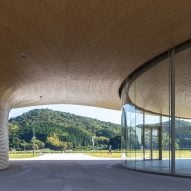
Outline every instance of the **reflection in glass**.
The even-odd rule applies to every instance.
[[[160,173],[168,173],[174,175],[182,175],[191,176],[191,41],[189,41],[182,46],[178,46],[150,62],[128,78],[127,83],[123,86],[122,93],[123,112],[122,123],[122,147],[124,151],[125,161],[125,166],[131,168],[139,170],[150,171]],[[175,78],[175,83],[174,80],[173,75]]]
[[[176,160],[175,173],[181,175],[191,175],[191,119],[191,73],[191,48],[188,48],[183,51],[180,52],[175,55],[175,85],[176,89],[175,98],[176,115],[175,130],[175,156]]]
[[[151,171],[163,173],[170,173],[170,139],[169,135],[170,135],[169,127],[170,122],[168,117],[159,116],[143,112],[138,110],[133,105],[127,104],[123,107],[122,122],[123,120],[122,131],[122,146],[123,154],[122,154],[124,161],[124,165],[129,168],[147,171]]]
[[[143,73],[135,79],[126,84],[126,85],[123,89],[122,95],[123,107],[123,119],[122,125],[126,121],[126,132],[123,130],[122,133],[122,146],[126,153],[126,163],[124,163],[126,167],[133,169],[163,173],[169,173],[170,171],[170,129],[170,111],[169,107],[170,99],[170,81],[169,62],[169,58],[166,58],[159,63],[150,68]],[[124,129],[124,125],[121,126]]]

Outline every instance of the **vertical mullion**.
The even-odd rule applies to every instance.
[[[158,129],[158,133],[159,137],[158,137],[159,151],[159,160],[162,160],[162,148],[163,150],[162,145],[162,114],[160,114],[160,124]]]
[[[173,48],[170,55],[170,68],[171,74],[170,78],[171,78],[170,80],[171,84],[170,82],[171,88],[170,86],[171,92],[170,90],[171,106],[171,174],[174,175],[175,173],[175,65],[174,61],[175,51]]]
[[[143,160],[145,160],[145,112],[143,109]]]
[[[152,161],[153,157],[153,127],[151,127],[150,132],[150,158]]]

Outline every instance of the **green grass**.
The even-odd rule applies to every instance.
[[[37,157],[43,154],[49,153],[53,154],[54,153],[63,153],[63,151],[54,151],[48,150],[50,151],[43,151],[42,153],[39,151],[35,151],[35,155],[33,157],[33,152],[31,151],[10,151],[9,154],[9,158],[12,159],[17,159],[32,158]],[[120,151],[114,152],[111,153],[113,154],[108,154],[108,151],[102,150],[100,151],[91,151],[87,152],[81,151],[65,152],[68,153],[83,153],[91,156],[107,158],[121,158],[121,153]]]
[[[109,158],[119,158],[120,160],[121,156],[121,152],[113,152],[110,154],[109,155],[108,151],[99,151],[101,152],[97,151],[93,151],[95,152],[90,152],[84,153],[90,156],[98,157]]]
[[[21,159],[28,158],[32,158],[40,156],[40,153],[38,152],[34,154],[34,155],[33,157],[33,152],[29,151],[15,151],[13,152],[9,152],[9,158],[12,159]]]
[[[191,159],[191,150],[176,150],[175,153],[176,159],[181,159],[186,158]],[[143,151],[141,150],[137,150],[135,151],[131,151],[126,153],[126,157],[129,158],[137,158],[142,159],[143,157]],[[163,159],[166,158],[170,158],[171,154],[168,150],[163,150],[162,153]],[[159,158],[159,154],[157,150],[153,150],[153,159],[157,159]],[[145,150],[145,156],[146,158],[150,158],[150,152],[149,150]]]
[[[93,152],[87,152],[86,154],[91,156],[107,158],[121,158],[121,152],[112,152],[112,154],[108,154],[108,151],[95,151]],[[186,158],[191,159],[191,150],[176,150],[176,159],[181,159]],[[133,151],[129,152],[126,154],[127,158],[136,158],[143,159],[143,151],[139,150],[135,150],[137,151]],[[165,150],[163,150],[162,153],[163,158],[170,158],[171,153],[169,151]],[[159,154],[158,151],[154,150],[153,151],[153,159],[157,159],[159,158]],[[150,158],[150,152],[147,150],[145,150],[145,156],[146,158]]]

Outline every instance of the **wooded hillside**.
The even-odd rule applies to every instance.
[[[86,117],[79,116],[72,114],[58,111],[54,111],[49,109],[35,109],[23,114],[23,115],[13,118],[9,119],[9,133],[10,149],[25,150],[34,148],[37,149],[48,148],[56,150],[77,149],[91,149],[94,141],[96,149],[107,149],[108,145],[112,144],[113,148],[116,149],[120,147],[120,125],[101,121],[94,119]]]

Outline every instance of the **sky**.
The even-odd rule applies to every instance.
[[[121,111],[106,109],[94,107],[86,106],[75,105],[67,104],[60,104],[58,105],[45,105],[28,107],[13,109],[10,111],[9,118],[18,116],[31,110],[36,109],[47,109],[45,108],[51,109],[55,111],[59,111],[66,112],[82,116],[94,118],[99,120],[104,121],[120,124],[121,122]]]

